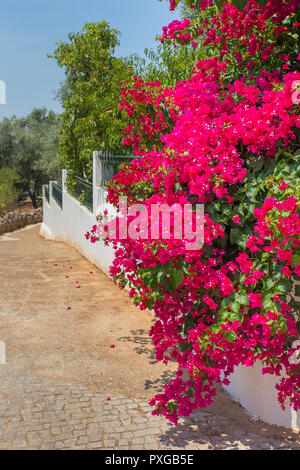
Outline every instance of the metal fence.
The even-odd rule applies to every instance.
[[[50,201],[49,194],[49,186],[45,186],[44,189],[44,193],[46,198],[49,204]]]
[[[106,187],[108,181],[111,181],[113,177],[119,170],[120,165],[126,162],[129,162],[136,158],[140,157],[129,155],[113,155],[108,152],[103,152],[98,155],[101,161],[101,178],[100,187]]]
[[[60,207],[62,208],[63,203],[62,202],[62,190],[56,183],[52,183],[52,195],[55,200]]]
[[[72,194],[86,207],[92,212],[93,212],[93,184],[90,182],[74,175],[73,174]]]
[[[93,213],[93,183],[78,176],[74,175],[73,171],[67,171],[66,187],[69,193],[79,201],[83,205]],[[98,157],[101,163],[101,168],[99,180],[97,182],[97,186],[101,188],[105,188],[107,184],[119,170],[120,165],[126,162],[129,162],[138,157],[130,155],[113,155],[108,152],[99,152]]]

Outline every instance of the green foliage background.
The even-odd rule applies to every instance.
[[[27,192],[31,198],[34,206],[36,206],[36,197],[41,194],[42,184],[48,183],[49,179],[57,179],[61,173],[61,167],[57,156],[59,136],[60,124],[58,116],[52,111],[48,111],[44,108],[40,109],[34,109],[28,116],[17,119],[14,115],[11,119],[5,118],[0,123],[0,169],[3,170],[3,175],[12,175],[11,170],[18,176],[14,183],[19,192]]]
[[[18,195],[18,191],[16,187],[16,183],[18,182],[18,177],[12,169],[8,168],[2,168],[0,171],[0,217],[4,215],[4,211],[10,204],[14,202]]]

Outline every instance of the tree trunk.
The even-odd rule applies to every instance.
[[[30,192],[30,197],[32,201],[33,206],[35,209],[38,208],[38,207],[36,199],[36,195],[35,190],[34,192]]]

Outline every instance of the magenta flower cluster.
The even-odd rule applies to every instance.
[[[159,203],[175,204],[198,203],[205,205],[205,224],[204,245],[200,250],[186,251],[185,240],[117,239],[109,240],[109,223],[103,215],[86,237],[94,242],[103,237],[115,246],[115,258],[110,273],[121,286],[130,285],[130,296],[141,309],[153,309],[155,320],[150,332],[158,360],[167,363],[175,360],[178,364],[177,376],[151,401],[155,414],[162,414],[176,424],[179,416],[189,416],[195,409],[209,406],[214,399],[217,384],[228,384],[235,367],[241,364],[251,367],[258,359],[263,365],[263,372],[278,375],[277,391],[281,406],[291,405],[296,410],[300,409],[300,379],[299,362],[290,360],[299,350],[299,307],[295,303],[294,284],[300,277],[299,156],[299,104],[293,98],[296,83],[300,83],[300,73],[297,66],[298,52],[292,48],[283,53],[278,46],[286,39],[289,45],[299,26],[296,11],[299,1],[287,2],[269,1],[265,9],[252,0],[242,12],[229,3],[225,3],[223,10],[214,14],[201,15],[196,25],[188,20],[175,21],[163,29],[161,40],[176,44],[199,43],[214,48],[216,54],[197,62],[189,78],[166,90],[159,82],[148,82],[134,76],[132,86],[122,88],[121,107],[132,120],[125,132],[124,145],[131,145],[139,157],[123,168],[114,178],[109,188],[108,201],[118,207],[119,196],[127,196],[130,202],[141,202],[147,207]],[[205,10],[212,2],[202,1],[200,6]],[[179,3],[170,0],[171,10]]]

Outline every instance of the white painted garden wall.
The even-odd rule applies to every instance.
[[[62,176],[62,209],[56,202],[52,196],[52,186],[54,182],[49,181],[49,204],[45,196],[45,187],[43,197],[43,222],[41,226],[40,233],[44,238],[68,243],[79,251],[83,255],[107,274],[114,257],[112,248],[105,246],[103,242],[93,244],[85,238],[84,234],[91,230],[92,226],[96,224],[96,215],[100,212],[107,208],[110,214],[116,213],[114,208],[106,202],[106,197],[107,193],[105,189],[100,187],[101,177],[101,162],[96,151],[94,152],[93,161],[93,213],[84,206],[67,191],[66,182],[67,172],[63,169]]]
[[[262,367],[258,362],[252,367],[239,366],[229,378],[231,382],[230,386],[223,387],[227,390],[234,400],[239,402],[248,412],[251,417],[255,419],[259,419],[270,424],[281,426],[295,430],[300,430],[300,411],[296,412],[289,405],[284,412],[277,401],[277,395],[275,385],[281,379],[269,374],[262,375],[261,371]]]
[[[280,382],[280,378],[273,375],[261,373],[262,367],[261,362],[256,362],[253,367],[240,366],[236,368],[234,373],[228,378],[231,382],[229,386],[223,387],[228,391],[232,398],[240,403],[254,419],[260,419],[268,423],[289,428],[298,431],[300,430],[300,411],[296,412],[287,404],[286,409],[282,410],[277,399],[277,393],[275,385]],[[299,357],[296,356],[290,359],[300,367]],[[299,339],[294,346],[299,345]],[[300,285],[299,280],[294,283]],[[300,302],[300,297],[295,298]]]
[[[52,197],[52,182],[49,183],[50,202],[48,203],[44,194],[43,203],[44,218],[40,233],[45,238],[68,243],[75,248],[83,255],[107,274],[113,259],[113,251],[111,247],[105,246],[103,242],[93,244],[85,239],[84,235],[96,222],[96,215],[107,207],[110,214],[115,214],[114,208],[106,202],[106,190],[101,187],[102,164],[97,152],[94,152],[93,161],[93,214],[68,193],[65,184],[67,171],[63,171],[62,185],[63,205],[62,210]],[[258,363],[252,368],[241,366],[229,377],[231,384],[225,388],[235,400],[243,406],[254,419],[260,419],[268,423],[296,430],[300,430],[300,412],[296,413],[288,406],[284,412],[278,404],[275,386],[277,378],[273,376],[261,374],[261,367]]]

